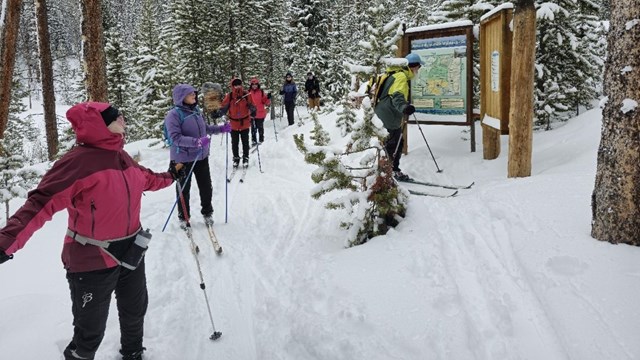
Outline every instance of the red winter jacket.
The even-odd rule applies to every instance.
[[[259,88],[255,89],[252,88],[249,90],[251,95],[252,101],[256,108],[256,114],[255,119],[266,119],[266,111],[265,106],[270,106],[270,101],[267,97],[263,90]]]
[[[251,118],[251,112],[250,107],[254,106],[249,92],[242,90],[242,95],[238,94],[234,94],[233,90],[226,95],[221,104],[222,111],[227,112],[227,116],[230,121],[232,130],[237,131],[249,129],[251,124],[250,120]]]
[[[77,146],[66,154],[46,173],[36,189],[30,192],[24,205],[9,219],[6,227],[0,230],[0,249],[11,254],[22,248],[36,230],[41,228],[56,212],[66,209],[68,213],[68,228],[83,236],[99,240],[106,240],[132,236],[141,227],[140,220],[141,198],[143,191],[153,191],[172,185],[173,179],[169,172],[155,173],[137,164],[123,149],[124,141],[123,137],[108,130],[100,114],[110,104],[91,102],[76,105],[69,109],[66,115],[76,134]],[[65,235],[61,261],[68,272],[80,272],[98,270],[117,266],[116,262],[97,246],[81,244]]]

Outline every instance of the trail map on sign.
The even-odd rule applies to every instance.
[[[431,114],[454,115],[466,113],[467,89],[466,90],[467,63],[466,54],[467,48],[465,35],[426,39],[412,40],[411,45],[412,52],[417,53],[425,63],[420,69],[418,75],[412,79],[411,99],[418,112]]]

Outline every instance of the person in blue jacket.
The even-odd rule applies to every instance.
[[[200,195],[201,212],[207,224],[213,224],[212,187],[208,158],[210,151],[210,138],[206,135],[213,134],[227,133],[231,131],[231,125],[227,123],[220,125],[207,125],[204,119],[203,114],[197,104],[197,97],[193,86],[185,84],[179,84],[174,87],[172,95],[174,106],[166,115],[164,121],[170,146],[170,163],[183,163],[186,173],[193,167],[193,175],[196,179]],[[178,182],[178,186],[183,186],[182,193],[184,197],[187,213],[185,214],[182,206],[178,205],[178,215],[181,222],[181,227],[185,228],[189,226],[190,212],[189,200],[190,196],[191,177],[187,177],[186,182],[182,181]]]
[[[285,108],[287,115],[288,124],[293,126],[294,122],[294,117],[295,103],[297,95],[298,90],[296,84],[293,80],[292,74],[290,72],[286,72],[285,81],[279,93],[283,95],[283,99]]]

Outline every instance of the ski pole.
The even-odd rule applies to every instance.
[[[202,149],[197,153],[196,157],[187,176],[185,177],[185,181],[184,181],[182,186],[178,180],[177,184],[177,188],[179,191],[179,193],[174,203],[162,229],[162,232],[164,232],[174,210],[182,194],[183,189],[186,184],[191,176],[195,166],[196,161],[199,155],[202,151]]]
[[[260,147],[259,144],[256,144],[256,148],[258,159],[259,165],[259,169],[261,173],[264,173],[261,166],[261,161],[259,147]]]
[[[210,335],[209,339],[216,340],[222,336],[222,332],[216,330],[213,318],[209,301],[207,294],[200,263],[197,255],[194,252],[194,258],[196,262],[197,267],[200,279],[200,287],[203,291],[208,312],[213,331],[212,335]]]
[[[275,121],[275,107],[271,106],[270,116],[273,123],[274,130],[274,134],[276,142],[278,142],[276,126]]]
[[[280,118],[281,124],[283,119],[284,105],[284,101],[283,99],[285,98],[282,98],[281,105],[281,109]]]
[[[228,221],[228,182],[227,180],[229,175],[228,174],[228,164],[229,142],[229,133],[226,133],[226,151],[225,178],[225,223],[229,222]]]
[[[213,318],[209,301],[206,291],[206,286],[203,277],[201,266],[196,252],[193,252],[194,258],[195,259],[200,279],[200,287],[203,291],[208,312],[211,324],[213,331],[209,338],[212,340],[216,340],[221,337],[222,333],[216,330]],[[186,206],[182,192],[180,193],[181,203],[185,216],[185,220],[189,223]],[[189,239],[193,248],[196,248],[192,235],[189,235]]]
[[[437,169],[437,173],[441,173],[443,170],[440,169],[437,163],[433,153],[422,130],[415,113],[412,115],[414,115],[415,123],[417,124],[420,131],[425,142],[433,160]]]

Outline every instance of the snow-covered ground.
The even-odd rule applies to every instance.
[[[194,216],[196,240],[201,248],[200,261],[216,328],[224,334],[216,342],[209,340],[212,330],[195,260],[174,216],[165,232],[161,231],[175,198],[171,189],[146,194],[143,201],[142,223],[155,234],[146,260],[150,305],[146,320],[146,359],[231,359],[235,360],[366,359],[542,359],[618,360],[640,358],[639,328],[640,248],[599,242],[590,237],[590,207],[601,122],[599,109],[582,114],[554,131],[534,133],[532,177],[507,179],[508,137],[502,137],[502,153],[497,160],[487,161],[482,159],[481,128],[477,126],[478,152],[471,153],[467,133],[454,126],[422,126],[442,173],[436,174],[434,163],[415,124],[409,128],[409,154],[402,158],[402,169],[415,178],[437,182],[476,185],[453,198],[411,197],[407,217],[397,228],[358,247],[344,249],[345,232],[338,227],[344,212],[323,209],[327,199],[313,200],[309,195],[314,185],[309,176],[315,167],[305,163],[292,140],[292,134],[309,132],[313,125],[285,127],[286,121],[277,120],[278,142],[274,140],[273,121],[265,122],[266,142],[260,149],[261,174],[256,153],[243,185],[236,180],[225,186],[226,144],[221,137],[213,137],[211,158],[216,230],[225,252],[215,256],[200,217]],[[69,289],[59,257],[66,225],[67,213],[59,213],[11,260],[0,267],[0,359],[59,359],[72,334]],[[158,171],[167,169],[168,150],[138,142],[125,146],[130,153],[140,152],[142,164]],[[111,310],[106,336],[97,354],[99,360],[118,360],[119,333],[115,303]],[[321,121],[336,140],[335,113],[321,115]],[[196,184],[192,185],[192,208],[199,209]],[[22,203],[14,201],[12,212]]]

